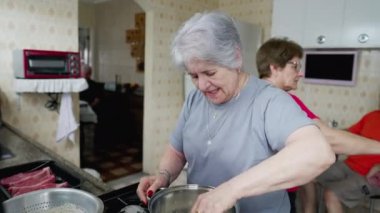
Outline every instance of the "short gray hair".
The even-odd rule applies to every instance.
[[[187,20],[178,31],[173,40],[171,48],[172,48],[171,52],[174,64],[181,69],[186,70],[186,64],[192,60],[195,59],[207,61],[225,67],[233,69],[242,68],[242,61],[237,59],[237,50],[242,54],[241,48],[242,49],[240,37],[233,19],[224,13],[216,11],[211,12],[197,13]]]

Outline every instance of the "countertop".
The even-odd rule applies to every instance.
[[[46,148],[38,144],[28,141],[24,139],[20,136],[13,130],[3,125],[4,126],[0,126],[0,141],[1,145],[9,149],[15,156],[12,158],[4,160],[0,160],[0,169],[8,167],[32,162],[42,160],[53,160],[59,166],[78,178],[82,181],[81,185],[81,189],[91,193],[97,196],[102,194],[113,190],[102,181],[97,179],[65,159],[53,153]]]

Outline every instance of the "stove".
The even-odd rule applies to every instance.
[[[136,193],[138,183],[136,183],[107,193],[100,195],[99,198],[103,201],[104,205],[104,213],[147,213],[149,212],[146,206],[141,202]]]

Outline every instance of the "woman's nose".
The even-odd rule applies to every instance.
[[[199,76],[198,79],[198,89],[202,91],[206,90],[207,86],[208,88],[209,83],[207,78],[202,76],[203,77]]]

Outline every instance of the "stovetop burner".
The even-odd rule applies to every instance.
[[[104,194],[99,196],[99,198],[103,201],[104,205],[104,213],[144,213],[148,213],[147,207],[141,202],[136,193],[138,183],[136,183]]]

